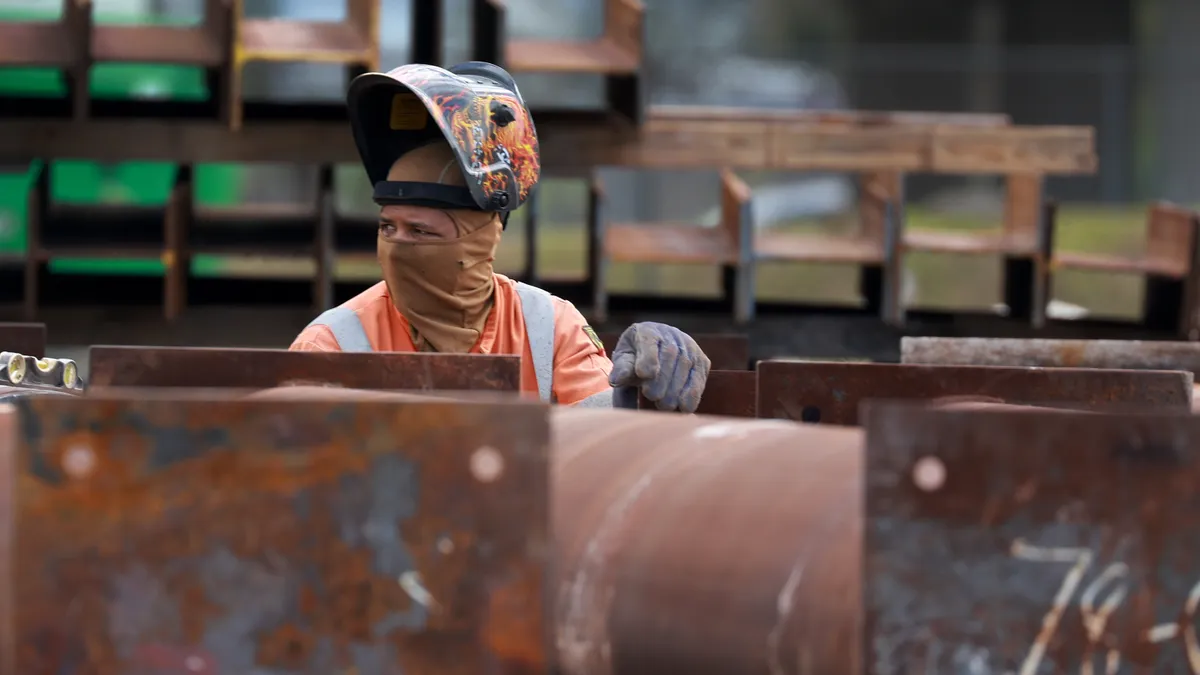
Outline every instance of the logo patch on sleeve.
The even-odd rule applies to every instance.
[[[589,339],[601,352],[605,352],[605,347],[597,334],[590,325],[585,325],[582,330]]]

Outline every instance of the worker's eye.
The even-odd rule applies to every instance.
[[[396,232],[396,228],[394,224],[387,222],[379,222],[379,231],[383,236],[387,237],[394,236]]]

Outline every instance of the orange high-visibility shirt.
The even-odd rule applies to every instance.
[[[573,304],[556,297],[551,297],[553,308],[553,341],[552,394],[559,404],[570,405],[612,394],[608,379],[612,365],[587,322]],[[521,299],[516,282],[500,274],[494,274],[494,302],[479,340],[470,353],[520,355],[522,359],[521,391],[537,394],[539,390]],[[380,282],[341,305],[356,315],[372,351],[415,352],[409,321],[395,308],[385,282]],[[343,351],[329,325],[313,324],[303,330],[290,346],[290,350]]]

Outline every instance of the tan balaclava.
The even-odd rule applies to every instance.
[[[493,263],[502,228],[499,213],[468,210],[444,210],[457,228],[457,238],[425,242],[398,242],[378,238],[377,254],[393,303],[410,322],[414,344],[418,350],[465,354],[477,343],[493,302]],[[386,180],[465,186],[465,179],[448,143],[436,142],[406,153],[391,166]]]

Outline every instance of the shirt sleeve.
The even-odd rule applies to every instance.
[[[341,351],[340,346],[329,327],[322,325],[312,325],[304,329],[295,339],[288,349],[292,351],[313,351],[336,352]]]
[[[555,350],[553,392],[560,405],[572,405],[583,401],[594,395],[611,392],[609,377],[612,365],[595,333],[574,305],[555,297]]]

